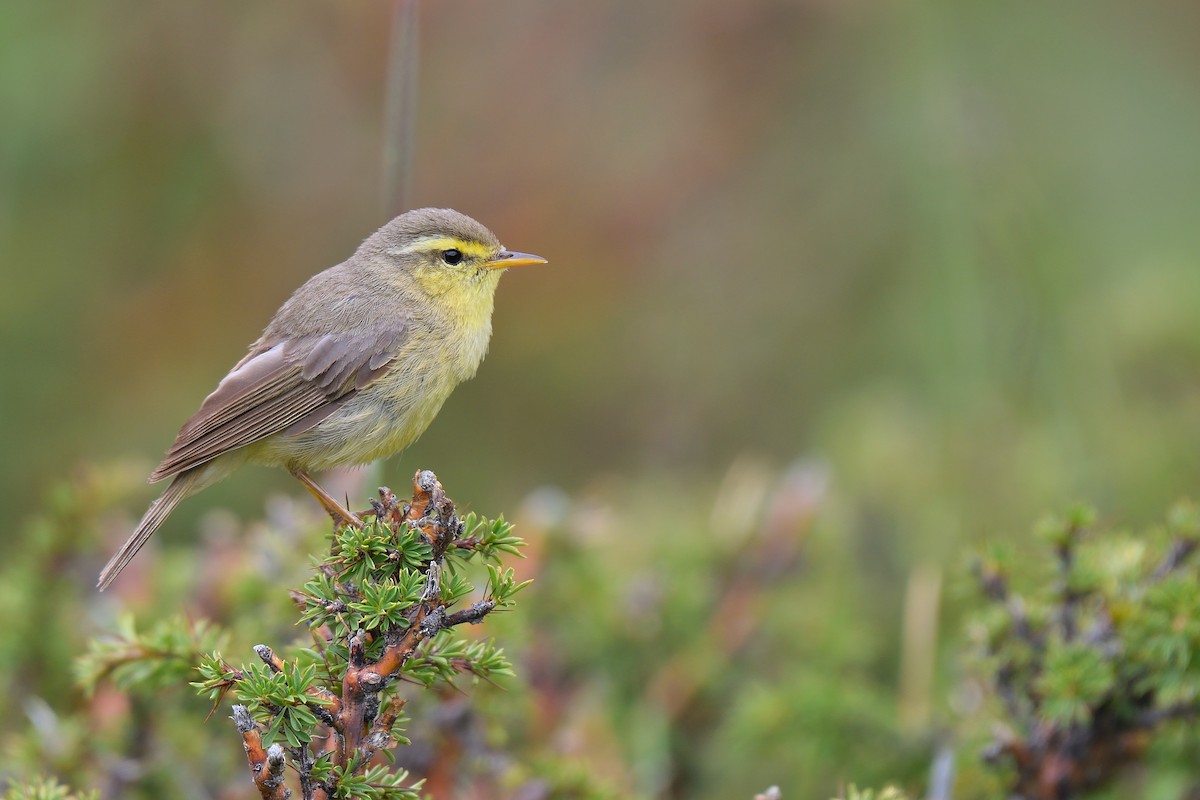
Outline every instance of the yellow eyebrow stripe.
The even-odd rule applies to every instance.
[[[397,253],[431,252],[452,249],[456,249],[471,258],[486,258],[492,254],[492,248],[480,243],[452,237],[426,237],[417,240],[400,249]]]

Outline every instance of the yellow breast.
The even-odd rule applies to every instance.
[[[494,293],[500,271],[488,270],[477,280],[449,279],[433,271],[415,276],[431,300],[425,308],[405,315],[410,318],[404,341],[389,371],[349,399],[334,413],[313,428],[296,436],[273,436],[249,447],[249,460],[259,463],[293,466],[309,470],[321,470],[340,465],[364,464],[397,453],[413,443],[427,428],[455,387],[475,374],[487,350],[491,334],[491,320]]]

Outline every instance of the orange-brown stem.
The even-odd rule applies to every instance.
[[[286,786],[283,775],[286,764],[283,747],[276,744],[267,749],[263,748],[261,733],[245,706],[235,705],[233,709],[233,718],[238,729],[242,736],[244,748],[254,781],[262,800],[289,800],[291,793]]]

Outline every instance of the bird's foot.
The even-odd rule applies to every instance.
[[[346,509],[332,497],[303,470],[292,469],[291,473],[299,480],[333,520],[337,529],[348,526],[361,529],[363,525],[361,518],[356,514]]]

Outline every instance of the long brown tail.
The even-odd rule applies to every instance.
[[[210,484],[212,480],[203,466],[178,474],[161,496],[152,503],[135,530],[109,561],[100,574],[97,586],[103,592],[128,564],[151,536],[160,526],[180,501]]]

